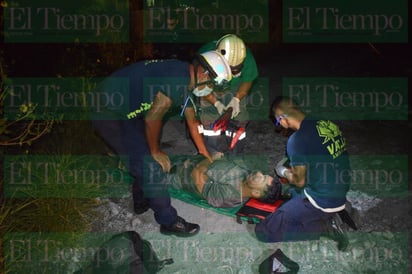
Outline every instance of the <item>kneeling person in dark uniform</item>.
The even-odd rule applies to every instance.
[[[292,188],[290,200],[285,203],[276,211],[256,226],[255,231],[258,239],[265,242],[314,240],[324,236],[329,237],[337,241],[339,250],[345,250],[348,245],[348,240],[339,224],[338,214],[344,210],[347,201],[346,197],[351,182],[349,157],[346,147],[346,142],[339,127],[333,122],[305,114],[291,98],[283,97],[277,97],[272,104],[271,112],[277,125],[295,131],[289,138],[287,144],[287,155],[290,161],[290,168],[285,167],[285,158],[276,165],[276,173],[281,177],[285,178]]]
[[[208,152],[201,136],[198,132],[198,122],[195,116],[195,110],[194,106],[187,106],[182,112],[181,105],[188,94],[206,94],[212,90],[215,85],[221,84],[231,79],[230,68],[225,58],[215,51],[209,51],[196,56],[191,63],[172,59],[168,60],[148,60],[138,62],[117,70],[101,82],[96,88],[96,93],[120,95],[125,108],[107,106],[97,112],[91,113],[91,120],[96,131],[116,154],[127,156],[124,164],[133,179],[132,193],[135,213],[140,214],[144,212],[149,208],[153,209],[155,220],[160,226],[160,232],[184,237],[195,235],[200,229],[199,225],[188,222],[178,215],[176,210],[172,205],[167,189],[166,175],[170,169],[170,161],[168,155],[161,150],[159,142],[165,118],[183,112],[185,117],[190,134],[199,154],[203,155],[211,161],[210,153]]]

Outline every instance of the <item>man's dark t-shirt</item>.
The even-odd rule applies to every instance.
[[[305,165],[307,170],[306,181],[304,188],[304,193],[314,206],[324,211],[329,212],[339,211],[346,201],[346,193],[349,191],[351,174],[345,138],[344,139],[338,126],[333,122],[326,120],[317,120],[307,116],[302,122],[300,128],[294,133],[290,137],[287,144],[287,153],[290,160],[290,166],[296,166]]]

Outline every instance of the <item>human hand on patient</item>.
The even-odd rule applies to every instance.
[[[277,176],[282,178],[286,178],[286,172],[291,170],[290,169],[288,166],[288,161],[289,161],[288,157],[284,157],[276,164],[275,168],[275,172]]]
[[[220,116],[223,113],[226,108],[224,104],[218,100],[214,103],[214,105],[217,110]]]
[[[160,151],[156,153],[151,154],[153,155],[152,156],[155,160],[162,168],[164,172],[169,172],[171,168],[171,163],[169,158],[168,155],[161,151]]]
[[[220,152],[216,152],[212,154],[212,158],[213,162],[215,160],[221,159],[224,155],[224,153]]]
[[[230,118],[235,118],[240,112],[240,100],[236,97],[234,96],[226,107],[227,109],[231,107],[232,107],[233,111],[232,112],[232,117]]]

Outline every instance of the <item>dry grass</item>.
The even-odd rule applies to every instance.
[[[4,240],[7,234],[18,232],[40,233],[63,232],[70,232],[75,236],[81,237],[81,232],[91,231],[92,225],[92,220],[99,217],[94,210],[99,203],[98,199],[91,198],[87,199],[79,199],[75,197],[63,198],[9,198],[1,197],[0,214],[0,235],[1,239],[0,260],[0,273],[5,272],[4,263],[9,255],[8,250],[4,250]],[[7,272],[12,271],[8,266]],[[3,189],[3,180],[0,187]]]

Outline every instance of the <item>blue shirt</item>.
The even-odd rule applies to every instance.
[[[349,191],[351,174],[345,139],[343,137],[339,128],[335,123],[325,120],[317,120],[307,116],[302,122],[300,128],[290,136],[287,145],[287,153],[289,157],[291,166],[295,166],[306,165],[306,174],[304,192],[314,206],[330,212],[339,211],[334,209],[344,206],[346,199],[346,193]]]
[[[178,110],[181,106],[187,93],[187,86],[189,85],[190,77],[189,63],[173,59],[168,60],[150,60],[137,62],[122,68],[114,72],[102,82],[98,90],[107,92],[120,94],[117,98],[123,98],[126,107],[121,108],[121,111],[114,109],[106,109],[106,111],[113,112],[119,112],[120,119],[132,119],[137,117],[141,117],[145,114],[146,110],[144,106],[152,103],[155,96],[159,90],[172,99],[173,104],[169,111],[175,114],[179,114]]]

